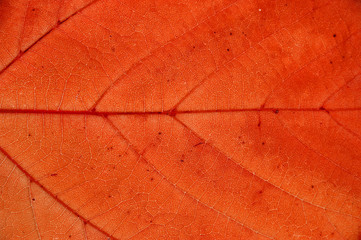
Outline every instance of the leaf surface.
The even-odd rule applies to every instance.
[[[355,0],[317,1],[208,0],[200,1],[120,1],[112,0],[18,1],[6,0],[0,2],[0,212],[0,239],[286,239],[359,239],[361,234],[361,3]]]

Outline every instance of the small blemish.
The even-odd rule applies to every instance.
[[[149,180],[153,181],[155,179],[153,177]]]
[[[232,36],[233,34],[231,31],[229,35]]]
[[[331,62],[330,60],[330,64],[333,64],[332,60]]]
[[[57,173],[53,173],[53,174],[50,175],[52,176],[57,176],[58,174]]]
[[[30,137],[31,135],[29,132],[28,136]]]
[[[158,135],[161,135],[162,133],[163,132],[158,132]]]
[[[333,34],[334,39],[336,36],[336,34]]]
[[[277,114],[279,113],[279,110],[277,109],[273,111],[276,115]]]
[[[193,49],[195,49],[195,46],[193,46]]]
[[[231,50],[227,48],[227,51],[229,51]]]
[[[265,142],[262,142],[262,145],[265,145]]]
[[[312,190],[314,187],[314,185],[311,185]]]
[[[111,198],[113,196],[109,195],[108,194],[108,198]]]
[[[113,47],[111,48],[112,52],[115,52],[115,47]]]
[[[32,201],[35,201],[35,198],[33,198]]]
[[[184,160],[182,159],[179,161],[184,162]]]
[[[196,144],[192,147],[196,147],[202,144],[204,144],[204,142],[200,142]]]
[[[216,34],[215,30],[213,33]]]
[[[33,8],[32,11],[35,11],[37,9]]]
[[[257,193],[262,194],[264,192],[261,190]]]
[[[109,35],[110,39],[112,36],[113,35]]]

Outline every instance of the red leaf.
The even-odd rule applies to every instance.
[[[361,2],[352,0],[322,1],[257,1],[251,0],[159,1],[94,1],[0,0],[0,155],[0,239],[108,239],[360,239],[361,229]]]

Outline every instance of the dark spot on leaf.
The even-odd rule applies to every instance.
[[[195,46],[193,46],[193,49],[195,49]]]
[[[314,185],[311,185],[311,188],[314,188]]]
[[[257,193],[262,194],[264,192],[261,190]]]
[[[111,47],[112,52],[115,52],[115,47]]]
[[[161,135],[162,133],[163,132],[158,132],[158,135]]]
[[[150,220],[150,224],[151,223],[154,221]]]
[[[35,201],[35,198],[32,198],[32,201]]]
[[[273,111],[276,115],[277,114],[279,113],[279,110],[277,109]]]
[[[33,8],[32,11],[35,11],[37,9]]]
[[[71,235],[69,235],[69,238],[71,238]]]
[[[29,132],[28,136],[30,137],[31,135]]]
[[[216,34],[215,30],[213,33]]]
[[[283,5],[287,7],[289,5],[287,3]]]
[[[50,175],[52,176],[57,176],[58,174],[57,173],[53,173],[53,174]]]
[[[149,180],[153,181],[155,179],[153,177]]]
[[[182,159],[179,161],[184,162],[184,160]]]
[[[231,31],[230,34],[231,37],[233,35]]]
[[[202,144],[204,144],[204,142],[200,142],[196,144],[192,147],[196,147]]]
[[[262,142],[262,145],[265,145],[265,142]]]
[[[147,169],[146,171],[149,172],[151,170]]]
[[[331,62],[330,60],[330,64],[333,64],[332,60]]]
[[[227,49],[227,51],[230,51],[230,49]]]
[[[333,34],[334,39],[336,36],[336,34]]]
[[[112,37],[112,35],[109,35],[109,37]]]
[[[108,194],[108,198],[111,198],[113,196],[109,195]]]

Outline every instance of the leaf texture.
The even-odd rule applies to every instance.
[[[354,0],[316,1],[216,0],[193,1],[67,0],[62,1],[34,0],[2,0],[0,7],[0,239],[360,239],[361,232],[361,2]]]

